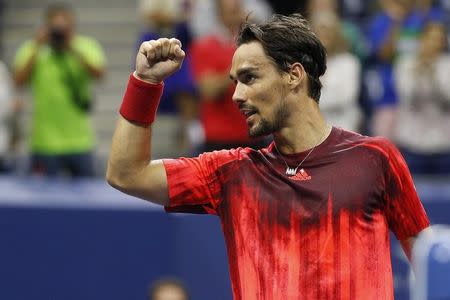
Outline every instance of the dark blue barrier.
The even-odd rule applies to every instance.
[[[96,211],[45,209],[5,208],[0,210],[1,245],[0,256],[0,299],[143,299],[148,281],[165,272],[171,271],[173,267],[167,257],[161,257],[161,253],[171,248],[171,239],[161,228],[171,231],[172,222],[157,212],[146,212]],[[152,224],[158,224],[158,226],[148,226]]]
[[[43,299],[86,300],[95,299],[122,300],[145,299],[148,284],[160,276],[174,275],[186,282],[194,300],[211,299],[232,299],[224,243],[218,219],[212,216],[180,215],[167,215],[160,208],[141,200],[126,196],[114,190],[101,181],[71,183],[29,179],[0,178],[0,299]],[[450,183],[420,181],[417,186],[433,223],[449,223],[450,209]],[[408,299],[407,275],[410,267],[403,257],[397,241],[393,245],[393,267],[396,278],[396,300]]]
[[[410,266],[408,261],[401,248],[400,244],[392,234],[391,236],[391,243],[392,247],[391,251],[393,270],[394,274],[395,296],[395,300],[409,300],[409,280]],[[433,224],[450,224],[450,195],[448,195],[447,201],[433,201],[436,199],[431,199],[431,201],[423,201],[431,222]]]
[[[141,200],[126,196],[112,189],[102,181],[69,183],[64,181],[54,182],[43,180],[0,178],[0,299],[84,300],[145,299],[149,283],[162,276],[177,276],[185,281],[190,290],[193,299],[232,299],[224,243],[218,219],[212,216],[168,215],[161,208]]]

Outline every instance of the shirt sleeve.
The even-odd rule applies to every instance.
[[[165,206],[166,212],[183,212],[188,213],[211,214],[217,215],[217,209],[222,200],[222,184],[225,180],[222,170],[228,166],[233,165],[238,158],[238,154],[239,150],[223,150],[211,152],[201,154],[199,157],[193,158],[165,159],[163,161],[167,176],[169,195],[169,205]]]
[[[412,177],[405,161],[400,153],[395,146],[387,140],[382,140],[384,152],[386,157],[385,166],[385,214],[389,227],[396,236],[398,240],[404,240],[414,236],[430,225],[429,220],[415,188]]]
[[[35,43],[31,41],[26,41],[25,43],[20,46],[15,55],[13,63],[13,70],[17,70],[23,67],[33,53],[33,51],[36,47]]]
[[[92,38],[88,37],[81,36],[77,37],[73,46],[84,58],[89,64],[98,68],[104,68],[106,63],[106,58],[103,49],[98,41]]]

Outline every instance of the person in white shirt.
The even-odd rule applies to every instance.
[[[11,77],[7,67],[1,60],[0,63],[0,171],[1,173],[9,171],[9,167],[7,162],[10,150],[11,142],[11,133],[10,122],[13,112],[14,105],[13,90],[13,86]]]
[[[320,99],[320,103],[322,111],[329,122],[335,126],[341,127],[348,130],[359,132],[360,130],[362,114],[358,103],[358,99],[361,82],[361,68],[360,63],[357,57],[348,51],[348,43],[343,34],[340,21],[337,15],[330,12],[324,13],[317,13],[311,16],[312,27],[327,50],[327,70],[321,79],[323,83],[322,93]]]
[[[446,52],[447,44],[445,26],[439,23],[430,23],[425,28],[421,36],[418,53],[402,56],[395,65],[395,74],[396,86],[399,96],[399,102],[396,112],[392,136],[395,143],[401,148],[410,168],[413,173],[431,173],[450,174],[450,86],[448,79],[450,72],[450,55]]]
[[[216,10],[217,12],[217,7],[220,3],[216,0],[215,1],[207,0],[197,0],[192,2],[192,17],[190,18],[189,25],[194,37],[198,38],[207,35],[217,33],[222,33],[224,29],[220,21],[217,17]],[[267,20],[273,12],[271,7],[266,0],[242,0],[242,4],[245,15],[248,15],[250,19],[259,22]]]

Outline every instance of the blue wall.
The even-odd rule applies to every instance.
[[[118,211],[50,209],[1,208],[0,216],[0,299],[125,299],[145,299],[148,284],[160,276],[173,275],[182,278],[190,288],[193,299],[210,299],[213,294],[215,299],[231,299],[223,241],[217,219],[210,216],[176,218],[168,216],[161,212],[149,211]]]
[[[128,197],[114,191],[101,181],[72,184],[66,182],[18,181],[0,178],[0,230],[0,299],[53,299],[76,300],[105,299],[112,300],[145,299],[148,284],[161,276],[174,275],[185,281],[190,290],[193,299],[232,299],[224,243],[218,218],[211,216],[185,215],[167,215],[162,210],[143,201]],[[418,189],[433,223],[450,223],[450,184],[432,183],[418,184]],[[396,299],[408,299],[407,277],[409,266],[400,249],[398,243],[394,240],[392,255],[394,272],[396,276]]]

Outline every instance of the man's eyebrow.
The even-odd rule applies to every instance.
[[[239,77],[246,74],[250,73],[257,70],[259,68],[255,67],[244,67],[246,68],[242,68],[237,71],[237,77]],[[230,78],[231,80],[235,80],[234,76],[231,74],[230,73]]]

